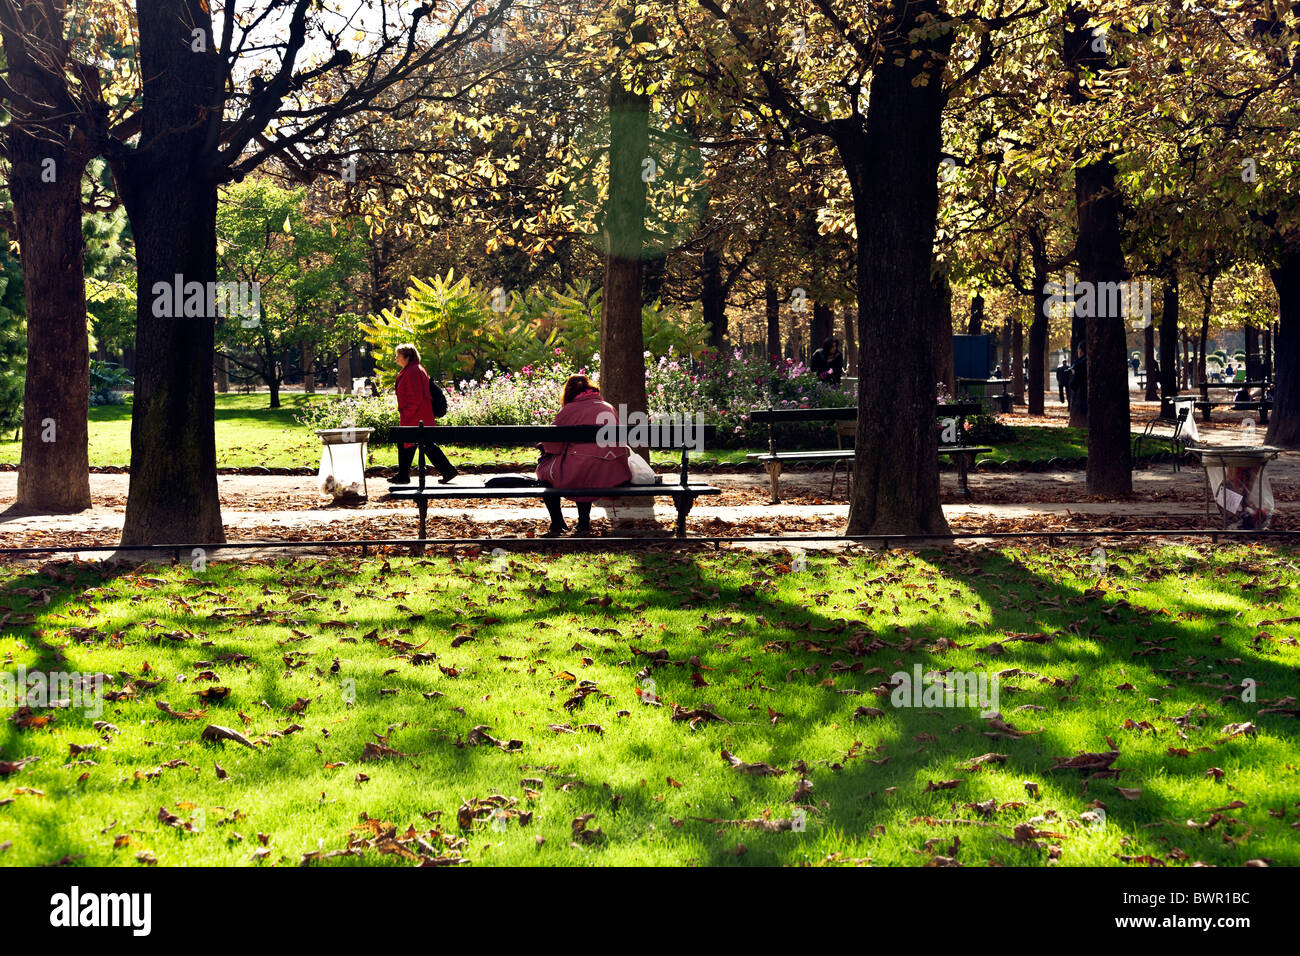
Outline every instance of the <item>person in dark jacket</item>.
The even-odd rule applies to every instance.
[[[1064,358],[1059,366],[1055,369],[1055,374],[1058,386],[1059,397],[1059,401],[1068,406],[1070,399],[1071,368],[1068,362]]]
[[[401,426],[414,426],[422,424],[428,427],[435,425],[435,421],[428,375],[420,363],[418,351],[413,343],[398,345],[395,352],[396,361],[400,368],[396,383],[396,388]],[[424,442],[424,454],[430,463],[442,476],[441,483],[450,483],[459,473],[438,446],[429,439]],[[388,482],[392,485],[410,484],[411,479],[410,470],[417,448],[416,443],[404,443],[398,449],[398,474]]]
[[[838,339],[831,337],[824,341],[821,348],[814,352],[810,360],[811,371],[819,377],[835,387],[841,384],[844,362]]]
[[[1088,413],[1087,392],[1087,362],[1085,350],[1085,345],[1081,342],[1078,347],[1078,356],[1071,370],[1070,390],[1073,396],[1072,409],[1077,407],[1081,415],[1086,417]]]

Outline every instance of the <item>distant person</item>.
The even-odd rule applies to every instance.
[[[420,363],[419,353],[414,344],[406,343],[396,347],[395,358],[400,370],[395,383],[401,426],[436,425],[432,401],[429,376]],[[445,484],[457,477],[458,472],[438,446],[427,438],[424,443],[424,453],[429,462],[442,476],[441,483]],[[410,468],[416,452],[416,443],[401,444],[398,451],[398,475],[389,481],[389,485],[403,485],[411,482]]]
[[[1253,398],[1249,389],[1245,387],[1241,387],[1237,392],[1234,398],[1234,409],[1245,409],[1249,406],[1244,403],[1253,403]]]
[[[603,446],[595,442],[584,443],[547,442],[538,446],[542,454],[537,466],[537,479],[543,485],[556,488],[606,489],[626,484],[633,479],[628,461],[630,450],[626,445]],[[613,406],[603,400],[596,384],[584,375],[573,375],[567,379],[561,394],[562,406],[553,423],[557,426],[599,426],[617,418],[617,413]],[[545,499],[551,522],[547,537],[555,537],[568,531],[558,499],[549,497]],[[587,534],[590,529],[591,504],[596,497],[575,498],[578,510],[577,534]]]
[[[1085,346],[1082,342],[1078,345],[1077,358],[1071,370],[1071,382],[1070,386],[1073,397],[1071,404],[1072,413],[1076,408],[1085,419],[1088,414],[1087,391],[1087,363]]]
[[[1135,355],[1130,358],[1130,363],[1134,376],[1138,374],[1140,366],[1140,360],[1138,356]]]
[[[1063,358],[1060,364],[1055,370],[1055,375],[1058,386],[1059,397],[1059,401],[1068,406],[1070,399],[1071,367],[1066,359]]]
[[[811,371],[820,378],[833,386],[839,386],[841,382],[843,373],[843,356],[838,339],[832,337],[826,339],[820,348],[813,353],[810,360]]]

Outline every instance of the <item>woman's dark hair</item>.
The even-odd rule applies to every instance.
[[[562,405],[567,405],[581,394],[589,390],[599,391],[597,385],[585,375],[572,375],[566,381],[562,393]]]
[[[833,346],[837,351],[840,347],[840,343],[838,339],[834,337],[830,337],[825,339],[822,345],[822,349],[828,356]]]
[[[420,359],[419,354],[415,345],[411,343],[404,343],[396,347],[395,351],[408,359],[408,361],[419,365]]]

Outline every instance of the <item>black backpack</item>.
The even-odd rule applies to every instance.
[[[430,395],[435,418],[442,418],[447,414],[448,408],[448,404],[447,399],[442,389],[436,381],[430,378],[429,383]]]

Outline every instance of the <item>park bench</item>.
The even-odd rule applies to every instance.
[[[429,500],[466,499],[504,500],[513,499],[572,499],[576,498],[621,499],[670,497],[677,510],[676,537],[684,537],[687,517],[697,497],[721,494],[720,489],[706,484],[689,482],[689,449],[698,442],[712,441],[717,433],[714,425],[653,424],[648,430],[648,448],[681,451],[680,471],[675,480],[649,485],[626,485],[601,489],[555,488],[546,486],[496,487],[458,483],[440,484],[428,477],[423,446],[425,440],[444,446],[524,447],[544,442],[589,443],[599,441],[600,426],[440,426],[428,428],[422,425],[390,427],[386,441],[395,444],[414,442],[418,445],[418,480],[413,487],[394,487],[390,492],[391,498],[416,502],[419,516],[419,538],[425,539]]]
[[[1012,411],[1013,397],[1006,387],[1013,381],[1009,378],[979,378],[959,377],[957,381],[958,397],[966,397],[981,404],[981,411],[992,411],[995,404],[999,413],[1008,414]],[[990,391],[991,387],[1001,385],[1001,392]]]
[[[1270,382],[1242,382],[1216,383],[1200,382],[1197,387],[1201,395],[1201,399],[1195,403],[1197,410],[1201,413],[1202,421],[1209,422],[1212,408],[1226,406],[1234,410],[1250,410],[1257,411],[1259,424],[1264,425],[1268,424],[1268,414],[1272,407],[1272,401],[1237,401],[1232,398],[1221,400],[1210,400],[1209,389],[1238,391],[1242,389],[1267,388]]]
[[[769,451],[748,454],[747,458],[763,465],[770,478],[773,503],[780,503],[779,478],[785,464],[823,463],[830,462],[832,466],[832,494],[838,463],[851,461],[855,454],[853,447],[806,451],[781,451],[776,448],[775,427],[779,424],[825,421],[837,423],[837,428],[845,422],[856,423],[857,407],[812,409],[754,410],[748,414],[753,423],[769,425]],[[949,457],[956,465],[961,493],[969,497],[968,473],[976,454],[991,452],[991,447],[954,444],[940,444],[938,451],[939,457]],[[983,407],[981,403],[957,403],[937,406],[937,418],[956,420],[958,434],[962,433],[965,416],[982,413]],[[846,437],[846,431],[840,430],[840,438]]]
[[[1133,438],[1132,462],[1135,468],[1144,445],[1154,445],[1165,444],[1173,456],[1173,470],[1177,471],[1190,440],[1186,433],[1193,410],[1193,402],[1184,401],[1174,405],[1171,414],[1162,413],[1145,422],[1142,433]],[[1169,430],[1166,435],[1164,428]]]

